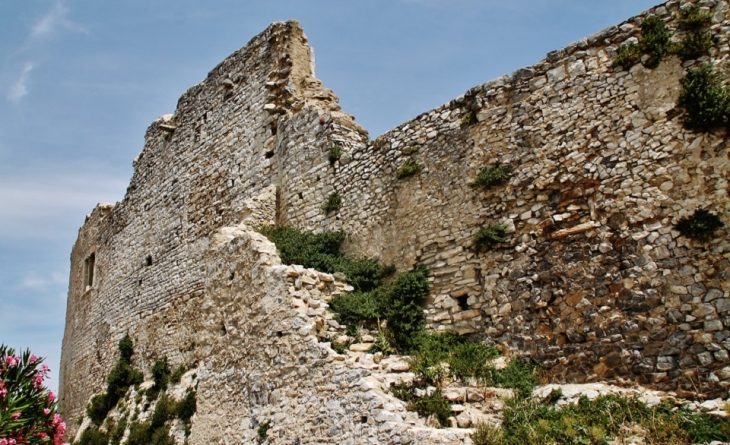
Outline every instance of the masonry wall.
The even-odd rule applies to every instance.
[[[275,24],[215,69],[204,82],[185,93],[174,115],[157,121],[148,130],[146,147],[135,163],[135,174],[124,202],[96,209],[82,229],[74,249],[62,367],[61,400],[65,414],[77,416],[92,393],[103,388],[103,374],[114,363],[114,344],[128,331],[138,338],[140,361],[147,364],[165,353],[174,361],[222,361],[214,349],[188,347],[212,325],[198,326],[194,314],[202,304],[217,306],[216,290],[205,285],[217,274],[206,265],[218,255],[209,249],[213,232],[236,224],[253,214],[245,201],[275,187],[274,221],[307,229],[344,229],[349,235],[347,249],[354,254],[376,256],[402,270],[418,265],[428,267],[435,285],[425,311],[429,327],[489,338],[539,361],[556,380],[638,382],[681,393],[714,396],[730,387],[730,245],[727,228],[705,246],[682,237],[673,228],[679,219],[705,207],[730,223],[728,188],[729,153],[724,130],[704,135],[685,130],[677,102],[685,69],[708,61],[728,73],[728,6],[726,1],[702,0],[697,4],[713,12],[714,45],[710,57],[684,63],[671,56],[653,70],[639,64],[628,71],[613,66],[610,59],[621,44],[639,35],[639,16],[553,53],[537,65],[474,88],[448,104],[421,115],[372,141],[353,119],[340,111],[335,96],[314,79],[305,38],[296,23]],[[484,192],[470,187],[480,168],[498,162],[511,165],[515,171],[508,184]],[[508,241],[484,253],[474,254],[470,244],[480,226],[502,222],[510,228]],[[82,293],[82,265],[91,252],[96,252],[97,275],[93,289]],[[673,0],[646,13],[662,17],[675,30],[679,2]],[[341,210],[325,215],[320,206],[334,190],[344,198]],[[410,158],[423,167],[417,175],[398,181],[395,172]],[[332,165],[326,152],[337,142],[345,154]],[[473,112],[476,124],[462,127],[462,118]],[[236,323],[246,332],[247,319],[237,316]],[[243,369],[250,365],[238,356],[236,365]]]

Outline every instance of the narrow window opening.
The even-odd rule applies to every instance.
[[[299,199],[303,199],[303,194],[304,193],[300,192],[298,194]]]
[[[152,262],[152,257],[151,255],[147,255],[145,262],[146,266],[151,266],[153,261]]]
[[[270,129],[271,135],[277,135],[277,124],[276,122],[272,122]]]
[[[274,156],[274,152],[273,150],[271,151],[267,151],[265,154],[265,158],[268,159],[272,158]]]
[[[469,309],[468,300],[468,296],[464,295],[466,296],[457,297],[456,299],[458,304],[462,311],[463,310],[467,310]]]
[[[91,253],[84,262],[84,281],[83,283],[85,292],[91,289],[94,283],[95,258],[95,253]]]

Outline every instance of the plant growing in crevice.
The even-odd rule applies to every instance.
[[[486,227],[482,227],[473,238],[472,249],[477,253],[482,251],[495,245],[506,241],[506,226],[502,224],[493,224]]]
[[[676,49],[677,55],[684,60],[688,60],[695,59],[707,54],[712,44],[712,39],[711,34],[705,30],[710,24],[713,16],[708,12],[703,11],[695,5],[681,9],[678,23],[678,27],[685,32],[685,37]]]
[[[672,35],[664,20],[656,16],[649,16],[641,24],[642,35],[639,44],[642,53],[649,56],[644,65],[648,68],[655,68],[659,65],[663,58],[671,53],[672,49],[671,39]]]
[[[679,105],[687,111],[683,123],[687,129],[706,132],[727,124],[730,113],[730,92],[727,87],[722,85],[719,74],[713,70],[712,65],[706,64],[694,69],[690,68],[681,82],[683,89],[680,94]]]
[[[340,209],[342,204],[342,197],[336,192],[334,192],[329,195],[325,201],[322,206],[322,210],[326,213],[334,212]]]
[[[477,178],[469,185],[475,188],[482,188],[487,189],[494,186],[501,185],[507,182],[510,178],[512,169],[509,165],[505,165],[498,162],[493,165],[482,169],[478,174]]]
[[[396,175],[397,179],[403,179],[414,175],[419,172],[421,168],[417,161],[409,159],[397,170]]]
[[[328,159],[331,165],[332,165],[341,158],[341,157],[343,153],[342,145],[339,143],[334,143],[332,147],[329,149],[328,154]]]
[[[472,126],[479,122],[476,114],[474,111],[470,111],[463,115],[461,119],[460,126],[462,128],[466,128],[470,126]]]
[[[696,209],[692,216],[681,218],[674,227],[684,236],[689,238],[696,239],[702,242],[706,242],[715,236],[715,232],[725,225],[717,215],[705,209]]]
[[[656,68],[664,57],[672,53],[673,49],[673,45],[671,41],[672,34],[662,18],[655,16],[647,16],[641,24],[641,36],[637,44],[631,43],[621,46],[613,60],[613,63],[627,69],[640,61],[643,54],[648,56],[644,64],[648,68]]]
[[[272,425],[270,420],[265,421],[267,422],[261,423],[260,423],[257,429],[257,437],[260,443],[261,443],[267,440],[267,436],[268,432]]]
[[[174,384],[180,383],[182,377],[185,373],[187,370],[185,366],[181,364],[170,376],[169,381]]]

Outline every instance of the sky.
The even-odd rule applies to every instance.
[[[302,24],[316,55],[317,77],[338,95],[343,110],[354,115],[372,139],[394,127],[463,94],[468,89],[542,60],[546,54],[622,21],[657,4],[658,0],[282,0],[271,1],[231,0],[0,0],[0,342],[44,357],[53,371],[49,387],[56,390],[65,316],[71,248],[84,219],[97,203],[121,201],[132,174],[132,160],[142,149],[147,126],[159,116],[173,112],[179,97],[190,87],[202,81],[210,70],[274,21],[296,19]]]

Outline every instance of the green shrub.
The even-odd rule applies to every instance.
[[[461,128],[465,128],[476,124],[478,121],[476,113],[474,111],[470,111],[463,116],[460,124]]]
[[[724,419],[704,413],[688,415],[681,420],[681,425],[687,432],[693,443],[708,443],[715,441],[727,442],[730,438],[730,422]]]
[[[154,430],[151,437],[151,445],[175,445],[176,443],[174,439],[170,435],[170,426],[165,426]]]
[[[685,217],[679,220],[675,227],[683,236],[705,242],[709,241],[714,235],[716,230],[722,228],[724,224],[717,215],[705,209],[696,209],[694,213],[691,217]]]
[[[664,57],[670,54],[672,50],[671,37],[672,35],[664,20],[656,16],[649,16],[643,22],[641,26],[642,34],[639,43],[641,51],[649,57],[644,64],[647,68],[656,68]]]
[[[511,360],[506,368],[499,370],[495,369],[487,370],[484,374],[484,381],[487,385],[513,389],[518,398],[524,398],[529,397],[534,389],[538,384],[537,374],[539,369],[538,365],[532,362],[525,360]]]
[[[340,254],[340,247],[345,238],[344,232],[326,231],[320,233],[304,232],[294,228],[283,226],[266,226],[261,229],[261,233],[268,237],[276,246],[283,264],[297,264],[324,272],[330,273],[341,272],[345,274],[350,284],[358,290],[364,292],[370,291],[379,285],[387,273],[387,269],[381,266],[377,260],[364,258],[354,259],[349,259]]]
[[[195,413],[197,409],[196,393],[194,390],[188,389],[185,397],[181,401],[177,403],[176,408],[176,415],[178,419],[185,423],[189,423],[190,420]]]
[[[154,411],[150,420],[151,429],[155,430],[163,427],[168,420],[171,420],[174,416],[176,407],[174,402],[167,395],[163,393],[156,403]]]
[[[687,112],[683,123],[688,129],[700,131],[709,131],[728,123],[730,93],[727,87],[722,86],[719,75],[715,72],[711,66],[706,64],[696,69],[688,69],[688,73],[681,81],[683,88],[679,100],[679,106],[683,107]]]
[[[118,349],[120,353],[120,360],[124,361],[131,364],[131,358],[134,352],[133,347],[133,342],[130,336],[127,334],[118,342]]]
[[[383,302],[379,300],[376,292],[353,292],[349,293],[335,295],[332,299],[330,305],[331,310],[336,314],[335,319],[342,324],[346,325],[348,335],[353,335],[362,322],[373,322],[382,317],[383,315],[382,311],[384,306]]]
[[[456,346],[452,352],[448,360],[450,371],[455,378],[462,381],[466,381],[470,378],[484,379],[492,368],[488,360],[496,358],[501,354],[495,346],[479,343],[466,341]]]
[[[127,440],[126,445],[150,445],[153,433],[150,422],[133,422],[130,427],[130,432]]]
[[[474,445],[500,445],[505,443],[501,428],[489,425],[484,423],[480,423],[475,426],[474,431],[470,436]]]
[[[677,55],[683,60],[693,60],[707,54],[712,45],[712,40],[710,32],[699,32],[688,33],[676,50]]]
[[[109,445],[109,438],[108,434],[101,431],[95,427],[89,427],[82,433],[75,445]]]
[[[182,377],[185,373],[187,371],[185,366],[181,364],[170,376],[170,380],[169,378],[170,383],[176,384],[180,382]]]
[[[397,170],[396,175],[397,179],[403,179],[414,175],[420,171],[420,166],[417,161],[413,160],[408,160]]]
[[[506,226],[501,224],[493,224],[486,227],[483,227],[478,231],[473,240],[472,245],[473,250],[478,253],[482,251],[506,240]]]
[[[620,46],[615,57],[613,59],[613,64],[619,65],[625,69],[629,69],[630,68],[641,60],[641,55],[642,55],[640,47],[638,44],[632,42],[624,45]]]
[[[328,213],[339,210],[341,206],[342,202],[342,197],[336,192],[332,192],[334,193],[329,194],[322,206],[322,210],[326,213]]]
[[[93,396],[86,408],[86,413],[94,425],[101,425],[105,419],[110,409],[109,402],[106,393]]]
[[[505,184],[509,179],[511,174],[511,170],[510,166],[502,164],[498,162],[491,166],[483,168],[478,174],[476,179],[470,185],[473,187],[478,187],[487,189],[493,186]]]
[[[387,306],[384,312],[388,328],[392,334],[397,348],[404,352],[412,350],[417,344],[419,335],[424,331],[423,310],[422,305],[430,291],[430,284],[428,280],[428,272],[424,269],[416,269],[409,272],[399,274],[393,283],[389,285],[385,291],[386,295]]]
[[[420,416],[427,417],[433,415],[439,422],[442,427],[443,427],[448,425],[448,419],[451,415],[451,403],[444,397],[440,388],[436,388],[430,395],[425,395],[420,398],[416,398],[406,406],[406,409],[417,412]]]
[[[118,445],[120,444],[127,426],[127,421],[126,417],[122,417],[121,419],[114,427],[110,432],[109,437],[109,445]]]
[[[335,143],[330,149],[328,153],[328,159],[331,165],[332,164],[333,164],[340,159],[343,153],[342,147],[340,143]]]
[[[156,360],[152,367],[151,372],[153,379],[154,383],[154,387],[159,391],[164,391],[167,387],[170,380],[171,371],[169,365],[167,357],[163,357],[162,359]]]
[[[703,29],[711,24],[712,16],[711,12],[702,11],[696,4],[682,9],[681,9],[678,22],[678,27],[683,30],[688,31],[695,31]]]
[[[268,431],[271,427],[271,421],[267,421],[263,423],[260,423],[257,429],[257,436],[259,441],[262,442],[267,440],[267,435]]]
[[[385,329],[378,329],[378,337],[368,351],[368,353],[374,354],[380,352],[386,356],[391,354],[395,352],[393,345],[394,341],[393,337],[389,330]],[[380,324],[378,319],[378,325]]]

